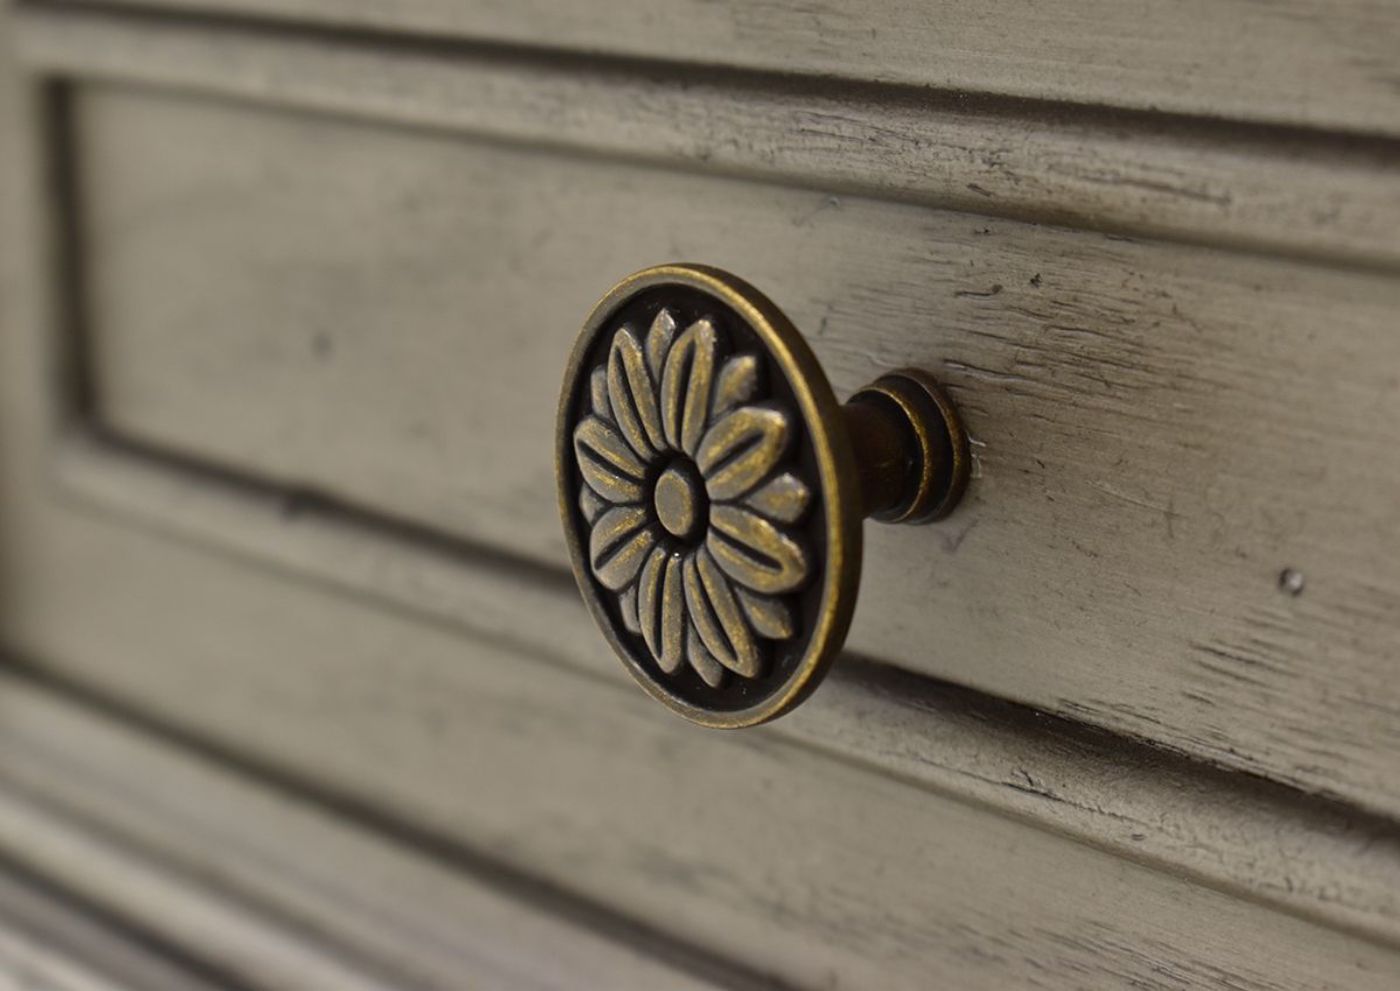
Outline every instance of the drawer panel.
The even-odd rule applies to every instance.
[[[684,258],[730,267],[768,291],[807,332],[842,395],[886,368],[917,364],[941,374],[963,407],[976,443],[978,470],[966,507],[944,525],[916,531],[869,530],[866,578],[851,644],[858,651],[1378,807],[1400,809],[1400,697],[1394,629],[1400,604],[1400,466],[1391,453],[1400,414],[1400,344],[1393,332],[1400,285],[1378,276],[648,168],[134,90],[83,88],[72,101],[90,380],[101,425],[125,438],[300,489],[315,489],[380,515],[561,568],[564,558],[553,500],[551,431],[559,375],[580,318],[614,278],[655,261]],[[1301,595],[1279,587],[1285,569],[1303,576]]]
[[[1400,8],[1370,0],[1296,0],[1265,4],[1244,0],[1187,0],[1171,4],[1123,4],[1114,0],[1080,0],[1072,5],[995,0],[972,7],[949,0],[913,3],[908,0],[807,0],[801,3],[754,3],[737,0],[652,0],[642,14],[630,0],[602,0],[582,6],[539,0],[461,3],[444,0],[375,4],[338,0],[117,0],[138,10],[162,9],[193,14],[251,15],[283,23],[305,22],[358,31],[370,29],[458,40],[470,45],[536,46],[651,61],[662,59],[694,64],[697,78],[735,68],[914,85],[926,99],[929,88],[1283,123],[1400,134],[1400,91],[1396,85],[1395,51],[1400,47]]]
[[[1040,103],[927,95],[912,100],[901,88],[720,73],[699,78],[686,66],[559,58],[537,51],[455,51],[390,37],[369,46],[362,39],[199,20],[136,18],[96,7],[74,12],[27,5],[14,19],[18,51],[34,71],[79,79],[120,80],[354,116],[446,128],[520,143],[721,173],[1123,235],[1245,248],[1395,271],[1400,267],[1400,142],[1342,139],[1331,133],[1246,127],[1152,114],[1126,114]]]
[[[1299,806],[1228,824],[1224,834],[1260,832],[1234,863],[1248,872],[1261,860],[1286,864],[1290,896],[1323,912],[1369,900],[1366,916],[1392,934],[1390,945],[1265,908],[1250,886],[1216,888],[999,811],[1002,801],[959,800],[830,752],[830,741],[806,747],[783,735],[788,722],[805,722],[816,741],[834,721],[823,692],[785,723],[738,733],[709,733],[666,716],[629,684],[576,676],[554,664],[364,606],[363,602],[95,519],[50,531],[40,547],[43,515],[29,512],[23,530],[6,531],[33,575],[13,604],[9,642],[42,647],[49,668],[82,680],[289,783],[332,797],[332,810],[367,809],[397,837],[428,843],[439,871],[457,854],[542,880],[539,887],[601,904],[632,923],[622,933],[672,951],[703,951],[758,976],[732,987],[928,989],[931,973],[958,989],[1231,987],[1256,991],[1392,991],[1400,964],[1394,945],[1398,856],[1392,827],[1344,818],[1320,836]],[[227,865],[229,848],[251,851],[265,871],[317,881],[314,855],[297,859],[294,828],[264,851],[255,830],[226,835],[241,810],[227,800],[186,806],[192,790],[173,769],[129,782],[131,745],[103,739],[102,761],[116,768],[68,789],[56,773],[47,784],[82,810],[127,799],[174,819],[188,838],[208,838],[184,861],[263,901]],[[52,708],[15,693],[0,679],[0,774],[28,756],[19,744],[43,726],[55,756],[88,739]],[[1184,845],[1212,845],[1191,809],[1210,800],[1185,780],[1170,790],[1186,795],[1125,828],[1174,831]],[[1038,726],[1019,776],[995,792],[1047,790],[1046,807],[1065,803],[1039,754],[1066,746]],[[1090,809],[1160,783],[1152,763],[1130,759],[1109,766],[1105,788]],[[374,863],[359,855],[316,889],[346,901],[346,912],[380,907],[354,890]],[[379,935],[413,948],[413,913],[378,912]],[[994,717],[957,739],[995,751],[1007,728]],[[406,892],[382,876],[378,894],[420,905],[441,889],[416,883]],[[880,725],[890,710],[868,699],[860,722]],[[290,910],[304,928],[324,925],[303,903]],[[586,987],[671,987],[668,983],[578,983]],[[1298,872],[1317,873],[1322,885],[1304,893]],[[949,757],[937,746],[920,755],[932,765]],[[371,951],[384,941],[351,939],[345,945]],[[893,751],[910,747],[913,733],[887,741]],[[1083,781],[1072,770],[1062,784],[1072,795]],[[231,953],[228,938],[210,939],[221,955]],[[211,807],[223,835],[208,834]]]

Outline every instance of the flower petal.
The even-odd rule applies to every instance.
[[[757,487],[771,472],[784,453],[792,433],[790,414],[768,406],[744,406],[720,418],[705,434],[695,455],[710,498],[717,501],[737,499]]]
[[[668,354],[662,380],[661,405],[665,436],[672,447],[693,456],[708,420],[718,336],[709,319],[696,320],[677,340]]]
[[[580,486],[579,507],[586,520],[590,525],[594,524],[607,508],[608,504],[601,499],[588,485]]]
[[[734,580],[755,591],[767,594],[783,594],[797,589],[809,578],[810,568],[806,553],[800,544],[766,520],[745,509],[730,505],[712,505],[710,513],[711,527],[705,544],[722,570]]]
[[[688,625],[686,645],[686,657],[691,666],[710,687],[717,688],[721,686],[725,678],[725,669],[707,650],[693,625]]]
[[[636,585],[631,585],[626,588],[619,598],[619,606],[621,611],[623,624],[632,633],[641,634],[638,610],[638,595]]]
[[[686,623],[681,556],[659,547],[652,551],[643,569],[639,583],[639,614],[643,637],[661,669],[668,674],[676,672],[684,657]]]
[[[747,505],[762,515],[781,523],[795,523],[803,516],[810,502],[811,493],[807,485],[791,473],[785,473],[773,479],[751,494],[744,500]]]
[[[607,369],[608,395],[617,424],[634,451],[643,458],[651,458],[665,443],[657,401],[655,386],[647,369],[642,347],[630,327],[623,326],[614,336]]]
[[[648,510],[639,506],[622,506],[611,509],[600,518],[593,528],[590,537],[590,561],[595,577],[607,588],[614,591],[622,589],[635,578],[655,542],[655,533],[649,522]]]
[[[712,417],[717,417],[731,409],[752,399],[757,394],[759,366],[757,356],[750,354],[741,354],[728,359],[722,367],[716,380],[713,404]]]
[[[750,623],[758,634],[769,639],[780,640],[792,637],[795,631],[794,619],[790,607],[780,599],[756,594],[740,586],[736,586],[734,591]]]
[[[612,417],[611,405],[608,396],[607,371],[602,366],[594,369],[590,376],[590,389],[592,413],[605,420],[611,421]]]
[[[645,492],[642,483],[645,473],[645,466],[621,436],[603,420],[595,416],[589,416],[579,423],[574,432],[574,446],[579,469],[588,485],[602,497],[615,504],[640,502]]]
[[[655,383],[661,381],[667,356],[676,335],[677,325],[673,316],[667,309],[663,308],[655,316],[648,332],[645,344],[647,364]]]
[[[756,677],[762,668],[762,657],[757,643],[726,578],[705,549],[701,548],[698,552],[687,559],[685,565],[685,583],[686,601],[691,620],[708,650],[721,664],[746,678]]]

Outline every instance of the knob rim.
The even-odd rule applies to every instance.
[[[728,272],[701,264],[671,263],[647,268],[618,282],[595,306],[582,326],[565,370],[556,420],[556,477],[560,511],[573,570],[583,598],[601,631],[635,680],[655,699],[690,721],[712,728],[742,728],[773,720],[795,708],[819,685],[842,647],[854,612],[861,568],[863,507],[856,459],[839,402],[810,346],[783,312],[759,290]],[[605,591],[592,573],[587,546],[587,527],[578,507],[580,476],[572,439],[581,398],[587,388],[590,362],[600,336],[614,330],[616,314],[641,293],[667,286],[681,286],[708,296],[737,315],[762,345],[772,370],[784,379],[815,455],[813,468],[819,487],[817,498],[823,513],[820,590],[801,654],[780,685],[745,707],[716,709],[694,701],[657,673],[654,659],[638,651],[634,637],[624,636],[604,599]]]

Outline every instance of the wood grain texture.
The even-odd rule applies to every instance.
[[[930,972],[968,989],[1068,984],[1085,988],[1233,982],[1243,988],[1390,987],[1400,969],[1400,956],[1113,856],[973,804],[963,804],[786,742],[769,732],[712,735],[664,718],[634,690],[576,676],[312,589],[68,514],[63,537],[50,533],[48,555],[81,555],[82,575],[68,572],[62,622],[47,587],[55,566],[24,555],[33,577],[5,617],[11,643],[45,648],[49,668],[104,687],[206,739],[300,777],[303,783],[373,806],[417,830],[456,842],[800,987],[926,987]],[[159,565],[136,589],[132,576]],[[109,590],[116,575],[131,593]]]
[[[49,947],[35,941],[26,935],[0,930],[0,991],[33,991],[37,988],[43,991],[137,991],[137,985],[125,984],[58,955]]]
[[[969,988],[1063,982],[1086,988],[1234,980],[1242,986],[1387,986],[1400,963],[1379,951],[1333,935],[1188,884],[1177,871],[1149,870],[1028,824],[985,810],[1011,793],[1034,797],[1023,777],[992,785],[964,806],[850,763],[848,756],[810,754],[771,731],[716,736],[668,720],[618,675],[584,678],[505,648],[474,642],[441,625],[366,608],[367,602],[51,503],[37,478],[7,475],[3,494],[5,640],[46,659],[45,667],[105,691],[201,737],[537,875],[800,985],[922,987],[933,970]],[[1033,804],[1109,823],[1115,796],[1141,798],[1144,837],[1175,830],[1200,861],[1230,860],[1243,877],[1265,876],[1260,861],[1317,874],[1321,907],[1354,897],[1353,877],[1383,898],[1395,890],[1392,842],[1342,817],[1331,840],[1290,832],[1305,819],[1277,808],[1248,827],[1236,820],[1214,835],[1197,833],[1199,794],[1171,785],[1157,792],[1138,768],[1106,756],[1097,792],[1083,763],[1046,764],[1046,735],[1031,732],[1017,761],[1055,796]],[[894,710],[865,695],[850,724],[813,708],[807,732],[844,751],[834,727],[890,729],[883,743],[913,771],[935,769],[955,745],[984,760],[999,750],[984,735],[955,740],[980,717],[946,724],[930,709],[889,720]],[[35,452],[13,425],[4,434],[9,455],[24,460]],[[573,626],[554,629],[558,646],[577,640],[581,613]],[[992,780],[1015,773],[992,756]],[[9,401],[36,391],[13,385],[6,379]],[[1183,804],[1155,806],[1176,787]],[[956,763],[944,780],[971,779]]]
[[[0,876],[0,991],[220,991],[229,987],[221,981],[176,962],[150,945],[149,940],[95,916],[65,894],[57,892],[28,877],[17,876],[6,869]]]
[[[681,989],[756,987],[716,961],[708,979],[657,958],[639,931],[605,936],[594,930],[605,913],[557,915],[465,874],[460,862],[414,849],[345,820],[344,815],[236,775],[209,757],[185,752],[57,698],[10,674],[0,678],[0,782],[0,849],[182,948],[185,953],[236,979],[238,988],[409,988],[436,991],[461,988],[528,989],[623,987]]]
[[[769,731],[958,799],[998,810],[1125,857],[1330,925],[1400,945],[1400,835],[1393,823],[1256,779],[1221,770],[1035,711],[847,656],[811,702]],[[193,541],[243,562],[315,580],[359,600],[396,609],[502,651],[595,677],[627,693],[635,690],[592,626],[569,577],[515,560],[465,551],[405,528],[393,529],[331,505],[310,505],[282,490],[246,484],[231,488],[228,479],[89,437],[70,435],[61,442],[54,473],[66,497],[132,526]]]
[[[1029,98],[1400,134],[1400,85],[1394,53],[1400,48],[1400,11],[1382,0],[1292,0],[1263,4],[1242,0],[1194,0],[1169,4],[1128,4],[1105,0],[1030,5],[1009,0],[974,5],[904,0],[764,2],[693,0],[616,0],[573,6],[544,0],[494,0],[465,4],[451,0],[382,4],[337,0],[141,0],[131,6],[194,12],[248,13],[289,23],[293,21],[619,54],[644,59],[673,59],[702,66],[737,66]]]
[[[1110,114],[812,81],[801,83],[784,76],[736,77],[518,53],[483,52],[330,38],[85,12],[79,17],[25,7],[17,18],[19,47],[32,66],[64,75],[132,80],[484,134],[515,141],[615,154],[689,169],[760,176],[837,192],[853,192],[1123,234],[1240,246],[1395,270],[1400,264],[1400,150],[1393,141],[1361,141],[1178,120],[1151,114]]]
[[[284,928],[287,922],[262,917],[185,876],[160,872],[129,848],[109,843],[91,829],[69,823],[22,799],[0,794],[0,848],[24,862],[29,869],[81,895],[111,913],[133,919],[146,928],[160,929],[169,943],[209,957],[238,986],[263,989],[304,988],[308,991],[394,991],[408,987],[374,972],[367,961],[339,955]]]
[[[1400,355],[1392,332],[1400,285],[1389,279],[715,179],[548,156],[140,93],[94,90],[75,97],[88,300],[94,312],[92,363],[100,420],[121,435],[360,505],[548,565],[564,561],[552,486],[552,417],[559,370],[579,317],[617,276],[667,257],[723,263],[772,293],[807,333],[842,395],[890,367],[929,367],[948,384],[970,421],[978,474],[963,512],[938,528],[869,530],[865,590],[851,642],[858,651],[1371,807],[1400,809],[1400,698],[1394,690],[1400,593],[1400,462],[1390,454],[1400,414]],[[1306,576],[1301,596],[1278,587],[1285,568]]]
[[[187,471],[139,472],[139,460],[104,447],[117,469],[98,484],[162,487],[168,500],[142,511],[148,530],[74,506],[46,475],[50,389],[43,356],[53,337],[43,223],[28,165],[13,145],[0,145],[0,231],[0,453],[0,628],[5,642],[41,659],[46,670],[89,686],[254,761],[453,844],[460,844],[798,986],[926,987],[931,973],[959,987],[1220,985],[1258,988],[1393,987],[1400,965],[1392,950],[1259,907],[1255,877],[1279,878],[1277,901],[1316,903],[1315,913],[1379,939],[1393,922],[1394,827],[1320,803],[1290,814],[1283,792],[1247,793],[1248,821],[1199,830],[1200,819],[1224,815],[1225,783],[1203,800],[1189,786],[1209,775],[1157,776],[1143,748],[1127,767],[1115,763],[1111,738],[1089,766],[1078,747],[1030,728],[1008,736],[996,716],[953,704],[945,713],[905,684],[862,679],[870,691],[819,696],[812,705],[852,705],[843,717],[817,707],[787,723],[808,735],[798,747],[783,727],[721,738],[667,721],[613,672],[588,679],[549,661],[593,652],[597,672],[605,661],[575,623],[531,632],[553,647],[546,660],[461,635],[461,626],[520,627],[516,614],[489,606],[539,578],[538,600],[570,608],[550,573],[508,558],[436,548],[459,567],[425,583],[424,554],[384,552],[400,533],[349,526],[353,540],[305,543],[329,515],[296,500],[260,503],[226,477],[216,486]],[[326,553],[401,590],[420,582],[425,599],[476,598],[481,613],[435,622],[371,607],[375,595],[348,595],[263,567],[309,553],[328,572]],[[228,543],[246,556],[220,555],[151,533],[153,515],[208,533],[219,525],[194,520],[216,503],[233,518],[258,517]],[[1109,834],[1115,811],[1136,800],[1153,853],[1129,860],[1103,852],[1142,841]],[[1158,858],[1174,843],[1192,880],[1209,874],[1216,889],[1200,887]],[[861,755],[879,746],[896,775],[874,773]],[[279,527],[288,534],[283,558],[265,552]],[[1339,922],[1329,914],[1339,902],[1368,923]],[[1345,286],[1372,282],[1332,273]]]
[[[727,952],[736,933],[751,965],[836,986],[923,986],[932,968],[969,987],[1064,982],[1087,987],[1229,980],[1247,970],[1243,984],[1389,980],[1396,964],[1366,948],[1350,963],[1327,961],[1331,937],[1269,913],[1260,932],[1286,935],[1282,953],[1259,945],[1252,928],[1181,877],[1210,881],[1234,913],[1240,894],[1395,943],[1393,825],[1369,825],[1344,812],[1302,812],[1288,796],[1268,801],[1185,766],[1173,776],[1108,739],[1091,756],[1032,727],[1009,735],[1000,719],[897,686],[838,677],[794,719],[737,740],[741,748],[773,754],[762,767],[732,759],[734,742],[670,722],[627,685],[556,574],[422,540],[414,554],[410,532],[369,529],[284,497],[187,473],[141,470],[141,459],[106,447],[70,450],[104,507],[142,503],[128,520],[80,511],[39,471],[1,473],[0,629],[46,667],[259,761],[629,912],[646,916],[685,939]],[[7,229],[28,235],[6,240],[5,324],[20,331],[0,336],[0,441],[9,464],[42,465],[52,439],[46,429],[50,384],[40,370],[54,330],[39,270],[46,230],[30,196],[14,197]],[[1161,906],[1142,879],[1167,884],[1188,928],[1166,941],[1135,928]],[[966,841],[944,842],[963,829],[925,811],[942,794],[976,815]],[[219,535],[225,556],[147,532],[173,525]],[[873,782],[915,802],[915,812],[899,817],[854,785]],[[1073,888],[1018,884],[1038,864],[1067,871]],[[902,918],[906,951],[891,958],[873,935]],[[986,829],[986,809],[1010,811],[1012,834]],[[368,607],[396,587],[405,615]],[[1077,922],[1081,896],[1105,918]],[[787,732],[829,754],[801,756]],[[872,879],[892,876],[901,884],[889,898]],[[520,637],[535,637],[535,657],[521,656]],[[306,584],[305,573],[319,574],[332,588]],[[487,638],[463,638],[462,627],[487,630]],[[1300,970],[1288,947],[1308,949]],[[756,865],[763,887],[741,880]],[[829,786],[820,768],[844,768]],[[895,831],[869,835],[867,820]]]
[[[848,718],[832,718],[840,679],[792,721],[739,737],[709,735],[666,719],[629,686],[582,628],[582,608],[564,595],[533,626],[560,653],[591,650],[597,677],[581,678],[543,660],[461,636],[460,623],[520,625],[502,604],[534,584],[523,570],[514,589],[461,568],[432,581],[406,557],[349,541],[337,544],[342,570],[397,578],[439,601],[453,590],[478,597],[454,624],[367,608],[372,598],[321,588],[248,559],[215,554],[70,505],[37,470],[0,473],[0,624],[6,643],[44,659],[44,666],[268,766],[590,897],[800,985],[924,987],[931,972],[970,988],[1063,983],[1079,987],[1232,982],[1244,987],[1386,987],[1400,965],[1388,952],[1237,900],[1256,883],[1313,905],[1317,915],[1345,905],[1353,920],[1329,920],[1379,938],[1394,927],[1392,841],[1343,815],[1328,827],[1283,805],[1265,811],[1226,789],[1214,800],[1193,790],[1206,776],[1161,777],[1106,744],[1096,770],[1034,729],[1012,741],[984,714],[922,707],[897,715],[908,691],[852,692]],[[43,464],[49,387],[41,370],[50,334],[49,299],[33,276],[45,242],[29,196],[6,199],[5,245],[4,327],[0,340],[0,443],[8,464]],[[260,508],[223,483],[206,487],[233,517],[212,517],[215,529],[250,512],[271,543],[297,550],[323,515]],[[167,486],[167,497],[144,512],[205,514],[204,488],[171,473],[136,473]],[[850,759],[851,735],[867,734],[902,767],[892,779]],[[1096,850],[1177,847],[1156,869]],[[23,726],[73,730],[32,703],[0,711],[23,714]],[[1223,895],[1190,884],[1216,867],[1235,872]],[[837,752],[812,755],[781,734],[796,726]]]

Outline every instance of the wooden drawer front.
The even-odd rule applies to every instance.
[[[975,436],[977,474],[964,509],[943,525],[916,531],[869,530],[866,575],[851,646],[857,651],[1391,811],[1400,809],[1400,644],[1400,464],[1392,453],[1400,412],[1400,285],[1385,277],[1220,252],[485,144],[456,137],[135,90],[82,86],[71,98],[90,379],[99,421],[119,437],[299,489],[312,489],[389,521],[407,521],[478,546],[563,567],[551,467],[553,411],[562,365],[581,316],[616,277],[653,262],[683,258],[726,266],[768,291],[807,333],[841,395],[888,367],[924,366],[949,384]],[[1302,575],[1301,595],[1279,588],[1285,568]]]
[[[420,0],[383,5],[337,0],[117,0],[113,5],[201,14],[224,13],[358,30],[366,28],[489,44],[541,46],[652,61],[662,59],[694,64],[699,76],[734,67],[918,86],[922,100],[932,92],[975,93],[1400,134],[1400,93],[1396,84],[1395,53],[1400,46],[1400,8],[1370,0],[1293,0],[1265,5],[1247,0],[1184,0],[1169,4],[1124,4],[1116,0],[1078,0],[1073,4],[1027,4],[1013,0],[989,0],[974,7],[948,0],[806,0],[800,3],[697,0],[652,0],[648,3],[606,0],[579,6],[550,0],[502,0],[468,3]]]

